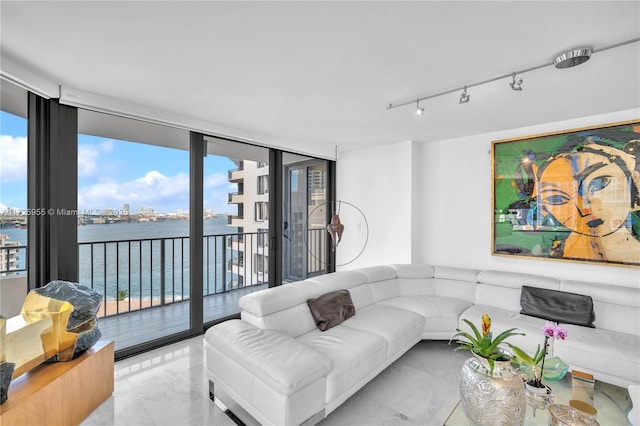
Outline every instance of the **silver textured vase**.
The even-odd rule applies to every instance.
[[[526,412],[526,403],[525,390],[521,376],[511,366],[510,361],[494,361],[494,368],[492,372],[487,359],[473,354],[474,356],[465,361],[460,374],[460,393],[461,403],[467,418],[474,425],[490,426],[505,425],[523,426]]]

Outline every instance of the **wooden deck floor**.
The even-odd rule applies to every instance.
[[[148,308],[141,310],[97,319],[98,325],[102,333],[102,339],[113,340],[116,351],[152,340],[160,338],[189,329],[189,317],[190,301],[186,301],[158,307]],[[263,284],[204,297],[203,306],[205,323],[240,313],[238,299],[246,294],[266,288],[267,284]]]

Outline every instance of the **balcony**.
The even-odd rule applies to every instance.
[[[8,245],[6,246],[0,246],[0,276],[19,275],[26,274],[28,267],[26,261],[28,257],[27,254],[27,245]]]
[[[169,329],[175,332],[186,329],[189,323],[190,301],[189,270],[189,237],[167,237],[79,243],[79,282],[96,290],[103,296],[103,302],[98,313],[100,327],[104,338],[114,339],[118,350],[166,336]],[[268,253],[267,232],[207,235],[203,237],[203,310],[206,322],[238,315],[238,299],[244,295],[268,287],[268,273],[253,264],[254,254],[264,255]],[[8,256],[7,250],[17,250],[19,261],[16,266],[0,265],[0,276],[20,274],[26,275],[27,246],[13,246],[0,248],[0,255]]]
[[[237,227],[241,227],[243,226],[242,222],[243,218],[243,215],[228,215],[228,225],[231,226]]]
[[[237,183],[243,181],[244,177],[244,171],[242,167],[236,169],[232,169],[228,171],[228,180],[232,183]]]
[[[237,192],[233,193],[229,193],[228,198],[228,203],[231,204],[239,204],[243,203],[245,198],[243,193],[241,192]]]
[[[234,258],[236,259],[231,259],[227,261],[227,270],[230,271],[231,271],[235,268],[240,268],[244,267],[244,263],[242,259],[240,259]]]

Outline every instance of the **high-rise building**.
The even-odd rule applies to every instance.
[[[229,181],[237,184],[238,192],[229,194],[229,204],[237,204],[238,214],[229,216],[229,225],[238,227],[239,238],[233,239],[231,245],[232,251],[231,258],[227,266],[233,277],[231,284],[231,288],[241,287],[252,284],[268,282],[268,239],[269,219],[268,215],[269,209],[268,179],[269,175],[269,166],[265,163],[247,160],[238,161],[238,168],[229,172]]]

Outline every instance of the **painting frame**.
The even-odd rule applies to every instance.
[[[640,119],[491,141],[492,240],[491,244],[492,256],[576,262],[614,266],[640,267]]]

